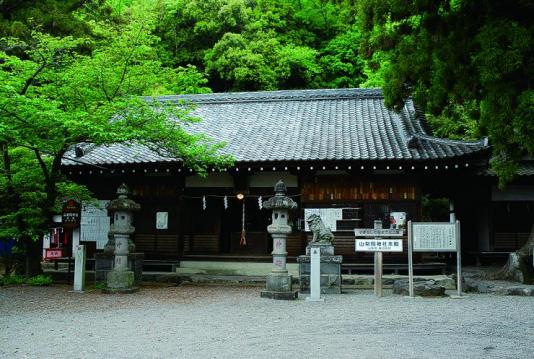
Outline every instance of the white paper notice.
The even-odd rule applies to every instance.
[[[108,234],[110,227],[110,219],[107,214],[106,206],[109,201],[107,200],[99,200],[98,205],[90,203],[82,203],[80,227],[80,241],[96,241],[96,249],[103,249],[108,240]]]
[[[168,212],[157,212],[156,215],[156,229],[168,229]]]

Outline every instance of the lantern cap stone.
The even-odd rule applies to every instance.
[[[136,211],[140,210],[140,205],[134,201],[128,198],[130,191],[129,187],[124,183],[118,187],[117,192],[118,198],[111,201],[107,204],[107,209],[111,211]]]
[[[116,193],[118,196],[118,198],[127,198],[130,193],[130,190],[128,186],[124,183],[122,183],[118,188],[116,192]]]
[[[286,196],[287,188],[283,181],[279,180],[274,187],[275,196],[268,199],[268,200],[263,202],[263,207],[267,209],[297,209],[297,203],[290,198],[291,197]]]

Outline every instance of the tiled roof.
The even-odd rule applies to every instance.
[[[187,130],[193,133],[203,133],[218,141],[224,141],[227,145],[222,149],[222,153],[231,154],[237,162],[368,160],[406,160],[410,161],[447,159],[471,154],[488,148],[487,143],[455,141],[436,138],[427,134],[421,121],[422,116],[417,112],[411,100],[407,101],[401,112],[397,113],[386,108],[380,89],[335,89],[331,90],[309,90],[227,93],[174,96],[162,96],[157,99],[164,103],[177,103],[191,101],[197,105],[191,115],[202,118],[200,122],[187,125]],[[89,148],[75,161],[64,159],[63,165],[96,164],[124,164],[177,161],[138,145],[116,144]],[[74,151],[70,151],[65,157],[74,158]]]

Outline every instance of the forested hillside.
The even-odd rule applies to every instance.
[[[35,1],[5,1],[1,6],[4,19],[0,28],[3,35],[26,37],[36,28],[55,35],[97,36],[86,23],[95,17],[99,20],[105,19],[118,25],[131,20],[131,12],[142,12],[145,19],[155,22],[150,34],[158,36],[157,49],[159,58],[166,67],[195,67],[206,76],[213,91],[265,90],[303,88],[314,88],[359,87],[365,80],[364,63],[358,55],[359,40],[360,36],[356,24],[356,8],[354,0],[329,1],[325,0],[121,0],[100,1],[99,2],[46,0],[35,5]]]

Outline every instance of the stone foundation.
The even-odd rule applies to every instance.
[[[341,294],[342,290],[342,278],[341,273],[342,255],[321,255],[320,282],[322,294]],[[302,255],[297,258],[297,262],[299,263],[299,273],[300,293],[309,293],[310,289],[310,275],[311,267],[309,255]],[[329,249],[325,249],[325,253],[329,253]],[[309,252],[307,248],[307,253]]]
[[[110,294],[115,293],[132,293],[138,291],[138,287],[134,286],[134,272],[126,270],[113,270],[107,273],[107,287],[101,292]]]
[[[285,273],[270,273],[266,278],[266,289],[261,292],[260,296],[264,298],[276,299],[285,300],[293,300],[298,298],[298,291],[292,289],[292,275]]]
[[[107,274],[113,270],[114,266],[114,254],[99,253],[95,253],[95,281],[100,282],[107,280]],[[143,267],[144,253],[129,253],[128,256],[128,269],[134,273],[134,286],[140,286],[142,283],[142,275]]]
[[[279,300],[296,300],[298,297],[298,291],[296,290],[293,291],[279,292],[264,290],[260,293],[260,297],[265,298]]]

